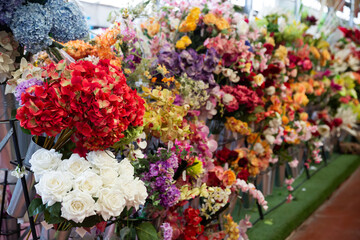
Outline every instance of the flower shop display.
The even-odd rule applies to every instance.
[[[25,160],[35,178],[36,195],[29,208],[30,215],[45,219],[46,225],[58,231],[70,231],[74,234],[125,239],[248,239],[246,232],[252,225],[250,217],[235,221],[234,209],[236,205],[249,208],[256,207],[265,212],[269,208],[266,198],[275,186],[284,186],[289,193],[286,200],[293,201],[293,183],[300,173],[323,162],[323,148],[327,151],[333,150],[333,141],[348,134],[356,135],[356,123],[359,117],[359,30],[341,28],[345,36],[331,47],[324,36],[313,36],[308,30],[317,20],[310,16],[299,22],[294,21],[289,14],[270,14],[261,19],[250,19],[229,1],[210,0],[189,2],[167,0],[154,7],[151,2],[143,3],[132,9],[120,9],[111,20],[113,25],[93,39],[86,39],[87,31],[86,23],[75,3],[61,0],[43,1],[11,1],[9,6],[0,3],[1,18],[0,47],[0,81],[6,84],[6,94],[13,94],[19,105],[15,115],[23,130],[32,135],[38,150],[30,154],[30,158]],[[153,11],[143,18],[147,6]]]

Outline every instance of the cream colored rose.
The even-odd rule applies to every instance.
[[[263,75],[261,74],[259,74],[254,77],[254,81],[257,86],[260,86],[264,83],[265,79]]]
[[[254,146],[254,151],[259,154],[262,154],[264,151],[264,149],[261,143],[256,143]]]
[[[100,190],[99,198],[95,205],[95,210],[96,210],[98,214],[99,212],[105,221],[106,221],[112,217],[114,217],[119,216],[125,207],[125,200],[123,195],[121,191],[117,189],[113,188],[112,189],[108,188],[104,188]]]
[[[49,150],[45,149],[39,149],[34,153],[29,161],[31,165],[31,169],[34,173],[36,182],[37,181],[39,181],[43,174],[47,172],[52,170],[56,170],[61,163],[62,154],[61,154],[57,152],[53,149]]]
[[[100,169],[103,168],[116,168],[117,162],[114,155],[111,151],[105,151],[107,150],[103,151],[93,151],[88,153],[87,156],[87,160],[96,167]]]
[[[220,74],[222,71],[223,67],[221,65],[217,65],[215,68],[214,73],[216,74]]]
[[[233,70],[228,68],[222,68],[222,72],[225,77],[229,77],[233,74]]]
[[[121,184],[117,185],[122,193],[126,201],[126,206],[129,208],[133,207],[137,210],[139,206],[144,204],[148,195],[147,192],[144,182],[137,178],[131,181],[125,182]],[[121,183],[121,178],[117,181]]]
[[[265,138],[270,145],[272,145],[275,141],[275,137],[271,135],[265,135]]]
[[[243,20],[242,20],[240,21],[239,21],[236,27],[237,31],[237,34],[240,35],[246,35],[248,33],[249,29],[249,24]]]
[[[72,181],[72,177],[69,173],[57,171],[47,171],[41,178],[38,184],[35,185],[36,192],[42,197],[43,204],[48,204],[49,207],[57,202],[61,202],[67,193],[72,189],[73,185]]]
[[[134,168],[131,164],[129,160],[126,158],[119,163],[118,172],[120,176],[120,177],[125,178],[130,180],[134,179]]]
[[[79,190],[76,190],[72,191],[64,197],[62,204],[61,211],[61,216],[67,220],[71,220],[77,223],[82,223],[86,217],[88,217],[96,214],[94,210],[95,210],[95,201],[91,196],[90,194],[83,192]]]
[[[90,164],[85,158],[81,157],[77,154],[72,154],[70,158],[62,161],[60,167],[58,168],[62,170],[60,171],[67,171],[75,178],[90,168]]]
[[[118,176],[119,175],[116,168],[104,168],[100,169],[100,176],[104,186],[106,187],[110,187],[114,185],[115,183],[114,181]]]
[[[232,95],[227,93],[225,94],[224,94],[223,98],[223,102],[225,105],[229,105],[231,101],[232,102],[233,101],[235,97]]]
[[[318,127],[318,131],[322,137],[328,137],[330,134],[330,127],[327,125],[319,125]]]
[[[98,193],[101,188],[103,184],[101,177],[93,171],[89,169],[81,174],[75,179],[74,188],[87,193],[94,197],[98,197]]]
[[[271,96],[272,95],[275,93],[275,87],[273,86],[271,86],[265,89],[266,94]]]

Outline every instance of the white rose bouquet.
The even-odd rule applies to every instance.
[[[48,224],[58,224],[64,228],[59,230],[66,230],[72,227],[90,227],[114,217],[119,217],[125,208],[138,210],[140,205],[144,204],[148,195],[144,182],[134,177],[134,168],[131,164],[128,159],[124,159],[120,162],[117,161],[113,153],[109,151],[97,151],[89,152],[85,158],[81,157],[77,154],[72,154],[70,158],[62,160],[62,155],[54,150],[41,149],[34,153],[30,161],[31,165],[31,169],[34,173],[37,183],[35,186],[37,194],[41,197],[33,200],[29,208],[31,215],[35,215],[43,212],[45,220]]]

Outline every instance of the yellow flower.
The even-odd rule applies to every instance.
[[[239,133],[239,134],[243,135],[247,135],[251,134],[251,129],[249,128],[247,123],[240,120],[238,120],[233,117],[227,117],[226,120],[225,127],[229,130],[233,132]]]
[[[263,75],[261,74],[259,74],[254,77],[254,81],[258,87],[259,86],[260,86],[264,83],[265,79]]]
[[[230,26],[227,20],[223,18],[217,18],[217,20],[215,24],[216,26],[220,31],[226,29],[230,28]]]
[[[160,25],[157,21],[156,22],[154,18],[150,18],[148,22],[141,24],[141,26],[142,28],[147,30],[147,34],[151,37],[155,36],[159,31],[160,29]]]
[[[158,65],[157,69],[156,70],[164,76],[165,75],[169,73],[169,72],[164,65]]]
[[[176,48],[181,49],[186,49],[187,45],[188,46],[192,43],[191,39],[187,36],[186,35],[184,36],[179,40],[178,40],[176,44]]]
[[[197,8],[193,8],[188,15],[185,20],[181,23],[179,28],[179,32],[190,32],[195,30],[198,22],[199,18],[201,12],[199,8],[195,7]]]
[[[305,106],[308,104],[309,100],[306,95],[307,94],[301,93],[297,92],[299,93],[294,94],[294,101],[299,104]]]
[[[320,59],[321,56],[317,48],[313,46],[310,47],[310,52],[313,54],[316,59]]]
[[[286,47],[282,45],[280,45],[278,49],[276,49],[274,56],[280,60],[282,61],[286,61],[285,60],[287,56],[288,52]]]
[[[216,23],[217,19],[215,15],[211,13],[209,13],[205,15],[203,19],[203,22],[207,25],[214,25]]]
[[[203,167],[203,163],[196,157],[194,161],[194,164],[186,169],[187,174],[188,174],[193,177],[196,178],[198,178],[204,171]]]
[[[275,46],[275,42],[274,38],[270,37],[266,37],[266,43],[268,43],[274,46]]]
[[[328,50],[327,49],[323,49],[321,52],[321,58],[322,56],[321,61],[321,66],[325,66],[326,65],[326,61],[330,60],[331,58],[331,56]]]
[[[227,232],[228,238],[226,239],[231,240],[236,240],[240,238],[240,229],[238,228],[238,224],[234,222],[232,217],[230,214],[226,215],[224,217],[226,221],[227,222],[224,225],[226,234]]]
[[[252,64],[250,63],[246,63],[244,68],[241,70],[244,72],[250,73],[251,68]]]

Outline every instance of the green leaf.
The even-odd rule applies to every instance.
[[[45,221],[49,224],[57,224],[63,222],[64,219],[60,218],[62,217],[55,216],[51,214],[50,213],[47,209],[45,209],[44,214]]]
[[[86,217],[82,223],[78,223],[72,222],[73,227],[74,226],[81,227],[91,227],[103,221],[104,221],[101,216],[97,215],[92,215],[94,216]]]
[[[131,230],[129,227],[125,227],[121,229],[120,232],[120,239],[122,240],[126,239],[126,236],[130,234]]]
[[[60,217],[61,209],[61,204],[60,202],[56,202],[56,203],[49,207],[47,207],[47,209],[51,215],[57,216]]]
[[[29,215],[32,216],[36,215],[44,211],[45,207],[45,205],[43,205],[41,198],[36,198],[34,199],[33,199],[29,206],[28,211],[29,211]]]
[[[26,134],[31,135],[31,131],[22,127],[20,127],[22,131]]]
[[[140,240],[158,240],[159,238],[156,230],[154,226],[149,222],[144,222],[142,223],[136,227],[136,232],[139,239]]]

